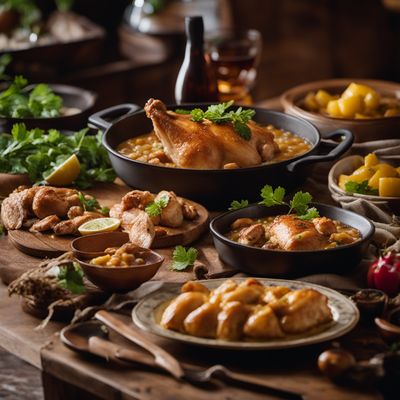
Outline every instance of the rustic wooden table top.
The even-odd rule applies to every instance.
[[[60,323],[50,322],[44,330],[34,330],[40,321],[33,317],[22,312],[19,299],[8,297],[6,287],[0,283],[0,345],[12,353],[43,371],[46,399],[70,399],[73,393],[74,398],[101,399],[211,399],[280,399],[275,393],[257,392],[234,386],[221,385],[211,390],[176,381],[165,374],[139,367],[113,365],[105,361],[80,355],[66,348],[59,340],[58,333],[64,325]],[[272,387],[290,390],[310,399],[332,398],[339,399],[378,399],[382,397],[372,389],[364,391],[340,387],[332,383],[321,375],[316,368],[316,358],[329,344],[315,346],[287,351],[265,352],[244,352],[222,351],[193,347],[172,343],[149,334],[150,338],[171,352],[181,361],[200,366],[208,366],[221,363],[236,371],[253,374],[260,377]],[[13,247],[5,235],[0,240],[0,276],[4,281],[9,282],[28,268],[35,266],[40,260],[21,253]],[[208,267],[209,277],[228,276],[234,272],[219,261],[210,237],[207,235],[195,244],[200,254],[200,268],[203,264]],[[379,347],[379,339],[374,331],[360,332],[359,328],[340,340],[362,358],[366,358],[372,343],[378,342]],[[184,281],[195,278],[195,271],[180,273],[168,271],[168,262],[157,275],[157,279],[169,281]],[[83,397],[79,397],[76,392],[68,392],[70,386],[82,389],[87,394]],[[262,107],[277,108],[277,98],[270,102],[263,102]],[[110,338],[127,346],[132,346],[116,334]],[[171,249],[161,250],[165,256],[170,255]],[[126,321],[133,325],[128,316],[119,316]]]

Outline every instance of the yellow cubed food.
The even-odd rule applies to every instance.
[[[353,181],[360,183],[364,181],[369,180],[375,173],[376,172],[374,168],[363,165],[354,171],[350,177]]]
[[[399,176],[400,176],[400,166],[396,168],[396,170]]]
[[[327,91],[323,90],[318,90],[318,91],[315,96],[315,98],[319,105],[324,108],[327,106],[328,102],[332,100],[332,97]]]
[[[380,101],[380,97],[378,93],[372,90],[372,91],[366,94],[364,98],[364,103],[366,108],[370,110],[372,110],[376,109],[379,105]]]
[[[377,157],[374,153],[371,153],[366,156],[365,155],[364,162],[365,166],[368,167],[374,166],[378,164],[379,162],[378,158]]]
[[[376,170],[375,174],[370,178],[368,182],[369,186],[373,188],[374,189],[379,189],[379,179],[382,178],[391,177],[395,177],[397,176],[397,172],[395,168],[387,164],[379,164],[373,167],[376,169]]]
[[[368,115],[363,114],[359,113],[356,113],[354,117],[356,119],[365,119],[372,118]]]
[[[342,116],[338,103],[339,100],[332,100],[328,102],[326,110],[329,116],[336,117],[342,117]]]
[[[338,100],[338,105],[341,113],[343,117],[348,118],[352,118],[354,117],[356,113],[362,113],[363,109],[363,104],[362,97],[357,95],[355,96],[349,97],[343,98],[343,97]]]
[[[377,94],[377,92],[373,89],[365,85],[352,82],[345,90],[342,95],[342,97],[347,98],[347,97],[360,96],[365,97],[368,93],[372,93]]]
[[[379,179],[379,196],[388,197],[400,197],[400,178],[394,177],[383,177]]]
[[[338,185],[342,190],[346,190],[345,186],[348,181],[350,181],[350,176],[342,174],[339,177],[338,181]]]
[[[318,111],[319,109],[319,105],[315,97],[315,93],[313,92],[309,92],[306,96],[304,100],[304,105],[307,110],[312,111]]]
[[[384,117],[389,117],[398,116],[400,113],[400,109],[398,108],[390,108],[386,110],[384,114]]]

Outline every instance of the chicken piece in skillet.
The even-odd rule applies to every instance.
[[[332,320],[332,314],[328,305],[328,301],[327,297],[315,290],[306,288],[293,291],[284,296],[275,302],[268,303],[280,320],[282,329],[285,333],[296,334],[305,332],[321,324],[326,323]]]
[[[51,230],[60,222],[60,218],[56,215],[50,215],[36,222],[30,227],[30,231],[33,232],[42,232],[46,231]]]
[[[313,222],[299,219],[296,215],[281,215],[275,218],[274,222],[270,225],[267,233],[271,244],[279,248],[286,250],[317,250],[325,248],[328,242],[329,237],[321,234],[316,228]]]
[[[157,194],[155,200],[156,202],[163,198],[167,202],[166,206],[162,210],[160,216],[160,225],[170,227],[178,227],[182,225],[183,221],[183,214],[182,207],[178,200],[176,195],[172,192],[163,190]]]
[[[181,294],[171,301],[171,302],[164,311],[161,319],[160,323],[164,328],[173,330],[183,332],[185,331],[184,326],[184,320],[191,312],[199,307],[207,301],[207,297],[204,293],[198,292],[187,292]]]
[[[162,143],[166,153],[178,167],[198,169],[220,169],[229,164],[239,167],[245,167],[254,166],[272,159],[279,150],[273,135],[268,128],[260,126],[252,121],[247,124],[251,131],[251,140],[246,140],[239,136],[231,123],[221,124],[216,124],[206,120],[202,122],[193,122],[190,115],[178,114],[167,110],[164,104],[160,100],[150,99],[145,106],[146,116],[152,120],[155,133]]]
[[[220,304],[210,303],[208,302],[203,304],[199,307],[194,310],[185,318],[184,323],[184,328],[187,333],[194,336],[201,337],[211,338],[215,338],[217,333],[218,320],[218,316],[220,312]]]
[[[244,326],[244,334],[249,337],[256,339],[262,339],[279,338],[284,336],[284,333],[281,328],[279,320],[272,309],[267,305],[263,306],[257,306],[252,313],[251,313]]]
[[[251,246],[255,246],[259,244],[262,245],[265,241],[266,240],[265,235],[265,230],[263,225],[259,223],[258,224],[254,224],[241,230],[239,234],[239,237],[238,242],[245,245]]]

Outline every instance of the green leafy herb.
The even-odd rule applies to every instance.
[[[74,0],[55,0],[56,5],[58,9],[59,10],[64,12],[69,10],[71,9],[74,2]]]
[[[6,231],[6,230],[3,224],[0,223],[0,236],[3,235],[5,235]]]
[[[231,202],[231,206],[227,209],[231,211],[234,210],[236,210],[247,207],[249,203],[248,200],[244,200],[236,201],[238,200],[234,200]]]
[[[60,116],[60,110],[62,106],[62,99],[54,93],[48,85],[44,84],[39,84],[35,85],[30,89],[27,88],[28,82],[23,76],[16,76],[14,80],[6,90],[0,93],[0,116],[11,118],[48,118]]]
[[[370,195],[378,195],[378,190],[376,189],[371,188],[368,184],[368,180],[366,180],[360,183],[353,181],[349,181],[345,183],[345,188],[346,192]]]
[[[0,79],[4,80],[8,80],[9,78],[9,76],[5,73],[7,66],[11,63],[12,59],[11,55],[7,54],[3,54],[0,58]]]
[[[309,208],[309,204],[312,200],[312,197],[310,193],[300,191],[295,194],[288,204],[284,201],[285,193],[285,189],[279,186],[275,190],[269,185],[265,185],[261,191],[261,196],[262,200],[258,203],[268,207],[276,205],[284,205],[289,207],[288,215],[294,211],[297,215],[299,219],[306,220],[310,220],[319,217],[319,211],[314,207]]]
[[[190,111],[181,109],[174,110],[180,114],[189,114],[192,116],[192,120],[196,122],[201,122],[205,119],[217,124],[232,123],[235,130],[244,140],[251,140],[251,131],[247,124],[255,114],[255,110],[248,109],[244,110],[241,106],[234,111],[227,111],[235,102],[232,100],[228,102],[209,106],[205,112],[201,108],[196,108]]]
[[[78,194],[79,199],[84,210],[85,211],[94,211],[100,209],[102,208],[95,197],[84,198],[86,197],[80,192]]]
[[[261,195],[262,201],[258,203],[269,207],[275,205],[284,205],[288,204],[283,201],[285,194],[285,189],[279,186],[274,190],[270,185],[265,185],[262,189],[261,191]]]
[[[64,266],[60,267],[60,271],[57,277],[59,286],[69,291],[74,294],[80,294],[84,292],[85,288],[83,280],[84,273],[78,263],[74,262],[71,266]]]
[[[162,196],[161,198],[153,202],[146,207],[145,210],[150,217],[154,217],[159,215],[161,214],[163,209],[168,206],[169,198],[166,196]]]
[[[95,182],[112,182],[115,178],[115,173],[110,164],[107,151],[102,145],[102,133],[100,132],[96,135],[87,135],[87,129],[77,132],[70,136],[62,135],[58,130],[50,130],[46,132],[40,129],[27,130],[25,124],[14,124],[11,134],[4,133],[0,135],[0,172],[15,174],[28,174],[32,183],[36,184],[41,182],[59,165],[74,153],[80,161],[81,171],[75,183],[77,187],[84,189],[89,187]]]
[[[189,266],[193,265],[197,257],[198,253],[198,252],[195,248],[191,247],[190,248],[186,250],[183,246],[176,246],[173,252],[173,262],[170,268],[173,270],[181,271],[185,269]]]
[[[290,208],[288,213],[290,214],[293,210],[299,215],[304,215],[306,214],[308,209],[308,204],[311,202],[312,198],[311,193],[299,191],[294,196],[292,200],[290,200]]]
[[[42,15],[39,7],[35,3],[37,2],[33,0],[3,0],[1,5],[6,9],[16,11],[20,16],[20,25],[25,28],[28,28],[35,23],[39,21]]]
[[[101,207],[100,212],[102,214],[105,216],[109,216],[110,209],[108,208],[110,207]]]

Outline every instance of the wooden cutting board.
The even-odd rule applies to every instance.
[[[15,230],[7,232],[9,239],[14,246],[23,253],[36,257],[45,258],[57,257],[67,251],[71,250],[70,245],[71,241],[77,237],[72,235],[64,236],[57,236],[51,233],[33,233],[26,230]],[[165,228],[167,231],[167,235],[155,239],[152,248],[161,248],[179,245],[186,245],[193,242],[203,233],[208,229],[208,221],[209,217],[208,212],[204,207],[197,203],[189,201],[189,203],[195,206],[198,211],[199,215],[194,221],[185,221],[181,227],[177,228]],[[94,188],[84,191],[96,198],[102,206],[112,207],[115,203],[120,203],[122,196],[132,189],[122,184],[115,183],[111,184],[99,184]]]

